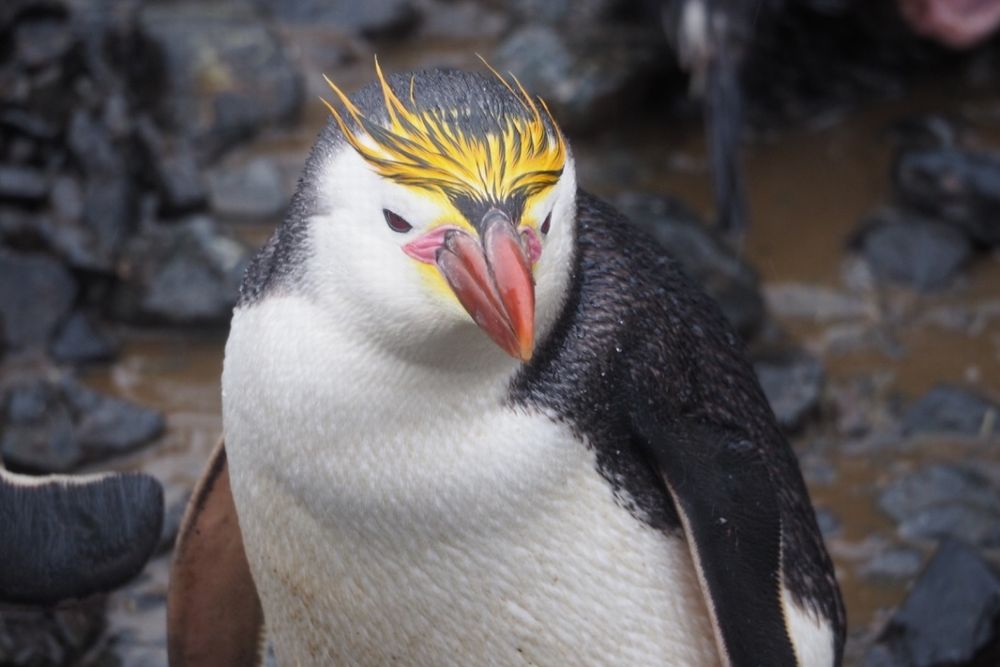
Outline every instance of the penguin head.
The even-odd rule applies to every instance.
[[[487,337],[510,356],[526,362],[532,355],[536,341],[554,321],[566,293],[573,257],[576,181],[570,149],[543,102],[500,76],[443,69],[384,77],[376,62],[377,81],[350,98],[332,83],[338,103],[329,105],[332,117],[312,154],[299,192],[308,185],[308,287],[319,300],[326,301],[370,339],[407,348],[432,340],[454,340],[453,334]]]

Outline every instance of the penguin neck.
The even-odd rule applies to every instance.
[[[471,322],[465,325],[444,328],[432,336],[409,343],[401,343],[398,338],[381,336],[358,329],[342,331],[346,344],[358,357],[346,361],[360,373],[367,373],[383,382],[386,390],[410,396],[434,396],[434,402],[441,410],[455,410],[470,403],[471,396],[497,402],[504,401],[511,382],[521,366],[521,362],[507,355]]]

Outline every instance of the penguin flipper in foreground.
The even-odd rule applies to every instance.
[[[237,667],[260,664],[263,644],[263,614],[247,561],[231,492],[225,445],[221,440],[213,452],[190,501],[177,538],[168,594],[168,644],[169,662],[174,667],[208,665]]]
[[[663,476],[682,523],[722,656],[728,665],[797,665],[797,658],[786,629],[781,594],[781,520],[774,491],[765,466],[753,444],[739,434],[716,427],[661,418],[640,398],[631,416],[639,438]]]
[[[115,588],[137,574],[142,569],[159,541],[163,516],[162,489],[156,480],[144,474],[107,473],[98,475],[30,477],[9,472],[0,465],[0,602],[40,605],[50,605],[65,599],[78,598]]]

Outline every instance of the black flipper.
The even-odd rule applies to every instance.
[[[138,573],[144,566],[159,541],[163,518],[163,493],[159,483],[148,475],[114,473],[76,478],[67,476],[29,477],[10,473],[0,468],[0,601],[48,606],[63,599],[78,598],[117,587]]]
[[[682,522],[724,660],[733,667],[756,666],[780,667],[797,665],[794,649],[787,633],[781,599],[781,519],[778,498],[758,447],[738,434],[718,426],[671,419],[656,413],[647,400],[633,400],[632,424],[641,443],[664,478]]]

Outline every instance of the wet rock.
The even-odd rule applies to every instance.
[[[0,315],[4,328],[4,337],[9,347],[17,349],[44,346],[69,311],[76,294],[76,284],[72,277],[58,262],[44,255],[13,253],[0,248]]]
[[[0,200],[15,201],[37,203],[45,199],[48,191],[48,184],[44,173],[37,169],[23,166],[7,165],[0,165]]]
[[[191,139],[201,156],[212,156],[254,133],[264,125],[287,122],[296,117],[302,103],[302,85],[299,75],[279,41],[267,28],[248,2],[205,3],[195,2],[154,2],[141,7],[138,16],[139,26],[148,44],[160,54],[166,82],[164,92],[158,98],[162,113]],[[369,3],[350,3],[361,8]]]
[[[940,289],[951,283],[973,254],[972,243],[965,235],[953,227],[918,217],[905,217],[896,210],[885,210],[863,224],[862,229],[854,241],[869,265],[876,278],[922,290]]]
[[[308,0],[296,2],[288,2],[284,0],[257,0],[257,4],[273,16],[283,21],[295,23],[327,23],[341,30],[372,38],[403,37],[416,26],[421,17],[417,4],[411,0],[368,0],[359,3],[352,0]]]
[[[826,508],[817,508],[815,512],[817,523],[823,536],[828,539],[839,533],[841,528],[841,523],[838,517],[830,510]]]
[[[818,408],[825,381],[824,368],[819,360],[804,353],[799,353],[778,359],[758,361],[755,365],[758,378],[779,423],[786,431],[793,432],[800,429],[809,416],[815,413]]]
[[[495,40],[509,29],[511,18],[503,7],[494,8],[476,0],[435,0],[425,11],[419,26],[419,35],[416,39],[452,39],[457,35],[461,35],[463,39],[478,40]]]
[[[902,667],[943,667],[957,665],[980,666],[995,665],[1000,657],[1000,577],[974,550],[956,541],[948,540],[941,545],[901,606],[892,617],[880,638],[879,645],[866,660],[866,665],[890,665]]]
[[[202,215],[171,225],[152,224],[130,241],[118,269],[120,283],[114,292],[112,312],[115,317],[125,320],[179,324],[227,322],[236,300],[238,288],[249,253],[245,246],[221,232],[213,220]]]
[[[31,71],[61,61],[68,53],[75,42],[64,11],[60,11],[57,4],[46,7],[42,4],[41,11],[29,15],[18,22],[14,31],[14,47],[18,62]]]
[[[686,272],[718,302],[727,318],[746,339],[752,337],[763,325],[765,313],[756,273],[712,230],[698,220],[697,216],[678,201],[660,196],[632,193],[617,198],[616,204],[631,221],[654,236],[684,268]]]
[[[77,238],[66,241],[66,245],[79,241],[73,254],[79,268],[110,273],[121,245],[134,229],[137,209],[137,196],[135,180],[124,151],[117,143],[109,130],[90,113],[80,110],[74,114],[68,132],[68,147],[84,174],[82,220],[76,231]]]
[[[958,433],[966,435],[989,435],[1000,430],[1000,405],[966,389],[948,385],[938,385],[930,390],[908,408],[902,418],[902,427],[907,434],[933,433]]]
[[[10,467],[34,472],[55,473],[69,472],[85,462],[101,460],[133,450],[159,436],[164,431],[165,421],[158,412],[124,400],[105,395],[80,384],[69,376],[59,378],[41,377],[16,382],[6,389],[3,405],[4,420],[0,424],[0,456]]]
[[[949,145],[945,146],[902,151],[895,159],[893,170],[894,195],[900,203],[922,213],[931,219],[954,227],[976,243],[989,246],[1000,245],[1000,225],[995,224],[1000,215],[1000,153],[972,152]]]
[[[111,360],[117,355],[120,343],[111,336],[91,317],[85,313],[79,311],[72,314],[60,328],[51,344],[50,351],[54,359],[59,362],[76,364]]]
[[[65,399],[73,413],[75,421],[75,435],[87,460],[98,460],[125,453],[151,441],[163,433],[166,421],[159,412],[128,401],[105,395],[82,385],[68,377],[63,379],[61,387]]]
[[[1000,490],[988,477],[971,465],[961,464],[939,464],[925,467],[891,482],[879,496],[878,503],[881,510],[897,521],[900,534],[906,539],[934,541],[946,537],[955,537],[976,545],[1000,547]]]
[[[838,320],[862,318],[869,312],[865,304],[860,298],[850,294],[822,286],[799,283],[781,283],[765,285],[764,292],[768,310],[777,316],[785,318],[805,319],[817,322],[829,322]]]
[[[622,13],[628,3],[618,0],[514,0],[506,4],[518,19],[526,23],[547,23],[563,27],[568,24],[578,25],[611,19]]]
[[[232,167],[222,166],[209,174],[209,184],[211,195],[211,205],[214,212],[225,218],[242,219],[268,219],[281,215],[287,205],[288,197],[285,192],[281,172],[271,159],[260,157],[240,166]]]
[[[4,419],[0,421],[0,457],[8,467],[29,471],[62,473],[72,470],[81,462],[83,455],[74,427],[72,414],[58,386],[44,379],[37,379],[32,381],[17,384],[6,391],[3,408]]]
[[[919,571],[923,562],[923,555],[918,551],[904,547],[892,547],[877,554],[859,568],[860,574],[869,579],[880,581],[892,581],[907,580],[915,576]]]
[[[51,141],[57,137],[59,130],[54,124],[45,119],[21,109],[2,109],[0,113],[0,126],[15,133],[41,141]]]
[[[164,136],[150,119],[144,118],[138,124],[138,134],[145,157],[151,171],[150,175],[159,197],[159,213],[169,216],[187,213],[202,207],[207,202],[207,192],[194,151],[188,142],[179,138],[172,140]]]
[[[611,23],[583,25],[572,31],[561,31],[546,25],[530,25],[517,29],[498,46],[492,61],[499,71],[512,71],[529,91],[542,95],[563,127],[578,131],[596,128],[610,118],[624,113],[637,104],[650,78],[669,60],[664,52],[665,44],[658,27]]]
[[[24,608],[0,608],[0,664],[11,667],[53,667],[76,664],[97,640],[104,626],[104,598],[97,596],[51,610],[40,610]]]

